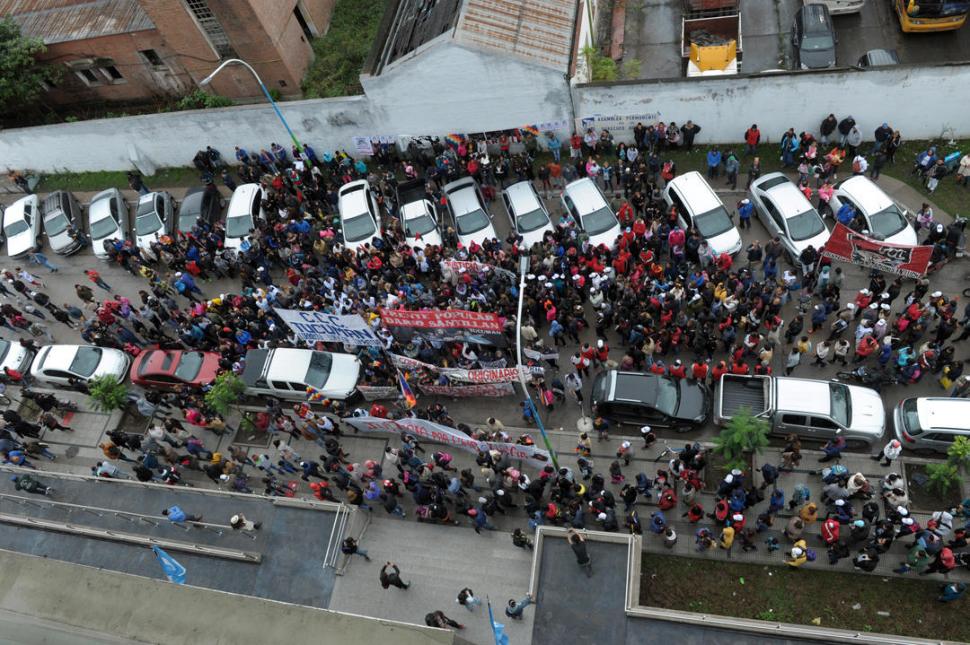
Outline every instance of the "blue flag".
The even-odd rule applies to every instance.
[[[508,635],[504,633],[504,625],[496,622],[494,616],[491,605],[489,600],[488,607],[489,618],[493,633],[496,645],[509,645],[509,639]]]
[[[156,556],[165,574],[169,581],[178,584],[184,584],[186,577],[186,569],[163,550],[157,546],[153,546],[152,549]]]

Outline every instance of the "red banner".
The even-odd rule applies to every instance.
[[[422,310],[414,311],[382,308],[379,313],[385,326],[394,327],[410,327],[428,329],[436,329],[457,328],[492,333],[503,333],[503,324],[501,319],[497,314],[460,310]]]
[[[911,278],[919,278],[926,274],[932,255],[932,246],[914,246],[894,244],[874,239],[856,232],[838,222],[820,253],[826,257]]]

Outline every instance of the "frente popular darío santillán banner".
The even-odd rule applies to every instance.
[[[381,346],[381,341],[360,315],[337,315],[317,311],[291,310],[275,308],[275,312],[287,325],[294,332],[303,340],[309,343],[322,342],[338,342],[350,345]]]
[[[928,245],[914,246],[889,243],[866,236],[852,230],[841,223],[837,223],[822,251],[822,255],[830,258],[911,278],[919,278],[926,274],[931,260],[933,247]]]
[[[416,336],[432,341],[458,341],[502,347],[508,345],[504,333],[504,320],[497,314],[454,309],[442,310],[409,310],[380,308],[381,323],[389,329],[397,341],[406,342]]]

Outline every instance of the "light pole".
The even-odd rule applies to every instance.
[[[517,369],[519,381],[525,395],[525,402],[530,408],[534,419],[535,419],[546,448],[550,455],[553,464],[558,472],[559,466],[556,453],[551,444],[544,427],[537,408],[531,396],[525,377],[525,369],[522,360],[521,324],[522,320],[526,274],[529,268],[530,258],[526,253],[520,256],[519,269],[519,287],[518,308],[516,330]]]
[[[238,64],[243,66],[251,72],[291,138],[298,152],[302,154],[303,150],[301,145],[283,116],[277,104],[273,99],[265,85],[253,67],[246,62],[240,59],[233,58],[226,60],[222,63],[211,73],[198,84],[201,86],[207,86],[219,72],[229,65],[234,64]]]

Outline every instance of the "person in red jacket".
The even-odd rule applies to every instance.
[[[617,214],[620,224],[625,227],[629,225],[634,219],[634,211],[629,202],[624,202],[618,211]]]
[[[687,375],[686,371],[686,367],[681,360],[677,359],[669,368],[669,375],[675,378],[680,379],[684,379]]]
[[[745,516],[741,513],[736,513],[731,517],[732,525],[737,535],[743,530],[745,523]]]
[[[867,334],[861,338],[856,348],[856,356],[854,360],[855,363],[859,363],[869,357],[878,347],[878,343],[872,334]]]
[[[751,124],[753,125],[744,132],[745,148],[745,155],[753,155],[757,153],[756,147],[760,141],[760,132],[756,124]]]
[[[704,509],[700,504],[696,503],[689,507],[689,509],[681,516],[688,518],[689,523],[698,523],[704,516]]]
[[[675,507],[677,502],[677,497],[672,488],[665,488],[661,493],[658,502],[658,507],[662,510],[666,511]]]
[[[712,377],[712,381],[716,383],[720,381],[722,375],[729,371],[725,361],[721,360],[718,364],[713,367],[711,371]]]
[[[609,354],[609,346],[607,342],[603,339],[597,340],[596,360],[600,364],[604,364],[607,362]]]
[[[740,361],[733,361],[730,372],[733,374],[740,375],[746,375],[750,372],[750,368],[746,362]]]
[[[840,531],[840,523],[834,518],[830,517],[823,522],[821,528],[821,538],[827,546],[831,546],[839,541]]]
[[[666,369],[664,364],[662,360],[657,360],[651,365],[650,370],[651,373],[659,375],[666,375]]]
[[[698,360],[693,363],[691,370],[691,375],[694,380],[706,384],[708,372],[709,372],[709,361],[702,361]]]

